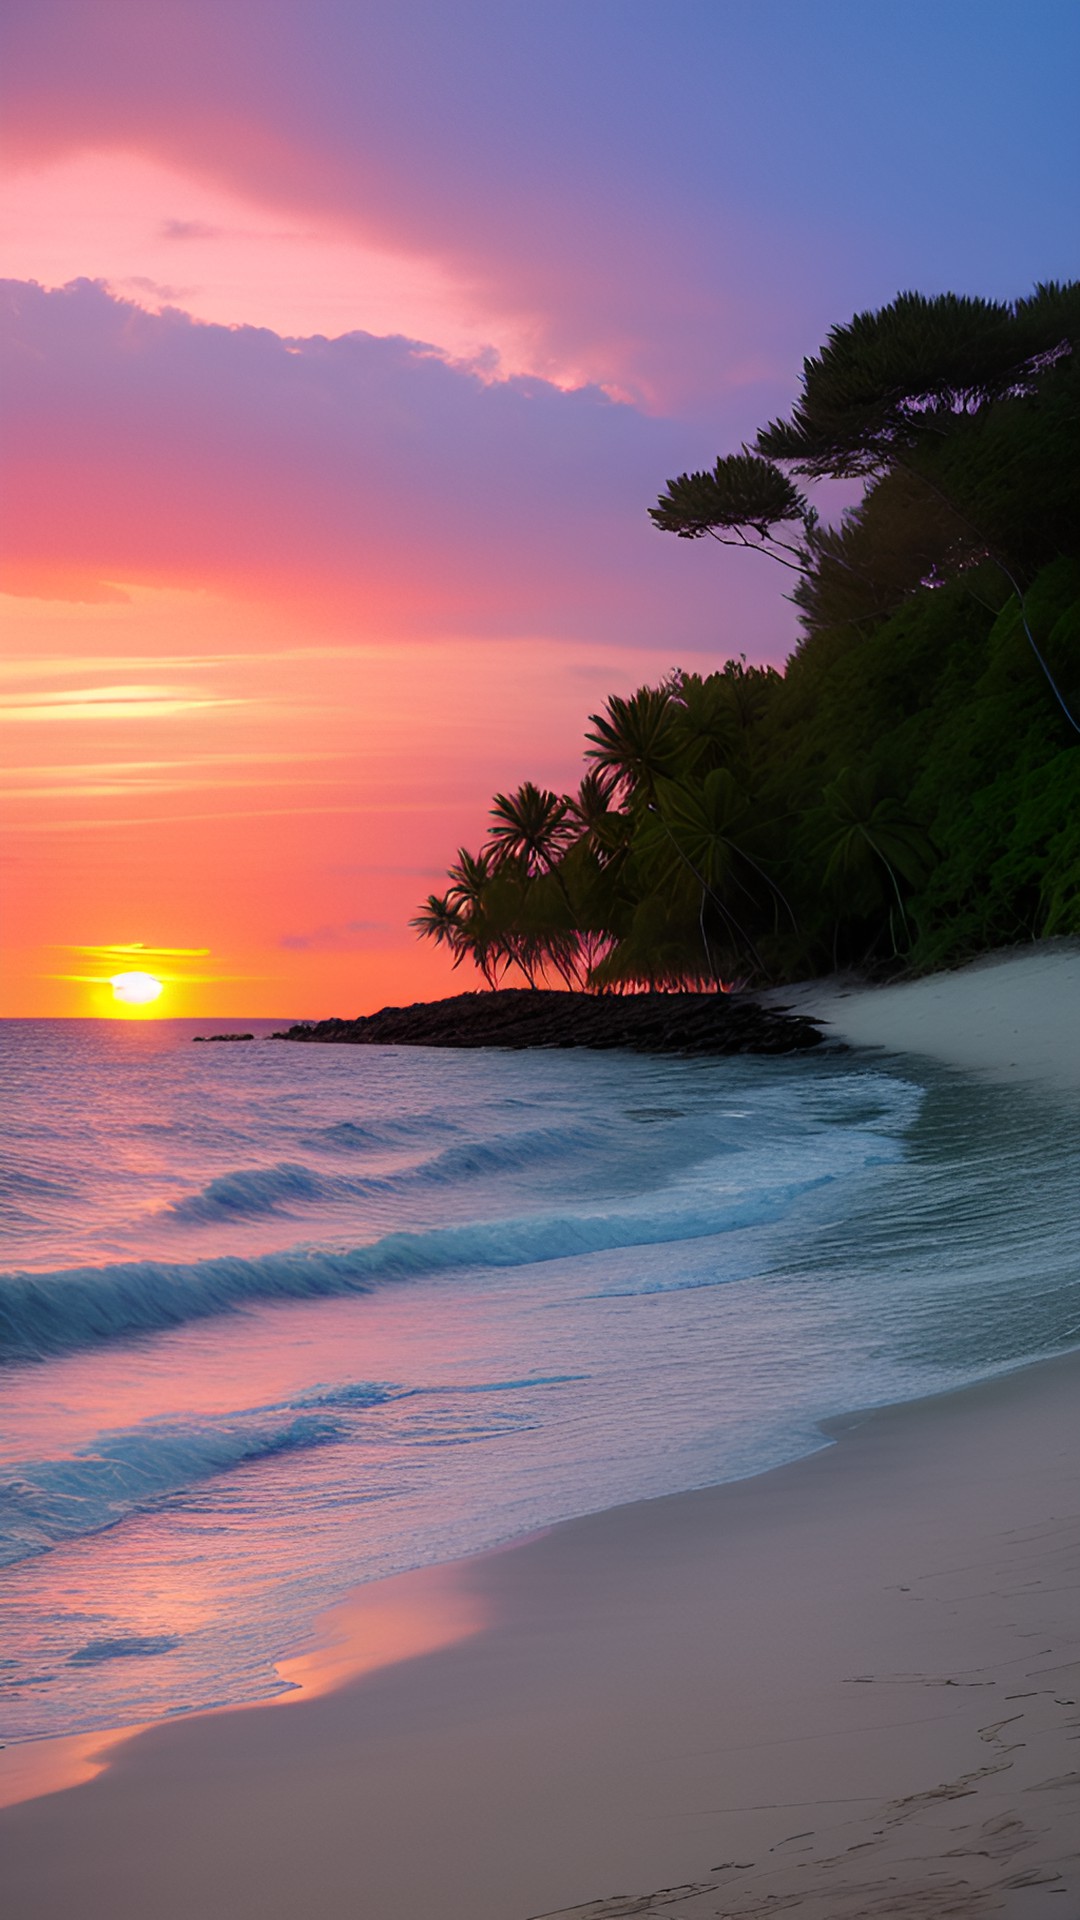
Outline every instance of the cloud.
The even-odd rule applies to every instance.
[[[827,325],[912,283],[1015,294],[1036,278],[1070,271],[1071,94],[1078,15],[1068,0],[1043,0],[1035,33],[1015,0],[990,10],[983,31],[973,36],[968,9],[912,0],[903,7],[722,7],[706,0],[659,8],[649,0],[544,0],[510,7],[502,0],[228,0],[37,0],[4,10],[7,154],[24,169],[72,152],[138,153],[239,197],[445,274],[457,300],[540,374],[596,381],[668,410],[703,403],[722,411],[736,441],[784,401],[801,354],[816,349]],[[753,382],[741,411],[725,404],[746,380]]]
[[[207,222],[169,218],[160,223],[159,236],[165,240],[183,241],[214,239],[221,237],[222,229]]]
[[[366,935],[387,933],[387,923],[382,921],[351,920],[337,925],[324,925],[306,933],[288,933],[281,936],[278,943],[281,948],[291,951],[353,951],[369,944]]]
[[[708,124],[691,110],[703,80],[681,59],[671,67],[667,30],[632,0],[621,31],[607,9],[557,4],[515,10],[493,0],[448,9],[438,0],[401,0],[392,10],[357,0],[315,0],[304,9],[286,0],[186,0],[181,15],[150,0],[39,0],[6,27],[9,102],[4,116],[8,157],[23,167],[79,151],[132,151],[377,250],[430,264],[519,364],[561,380],[589,380],[659,401],[706,381],[713,393],[724,385],[725,333],[738,333],[737,359],[769,325],[758,302],[748,328],[731,286],[755,250],[752,227],[736,209]],[[703,253],[691,210],[710,203],[710,248]],[[195,238],[200,222],[169,221],[172,239]],[[641,125],[646,99],[655,148]]]
[[[212,958],[211,949],[204,947],[153,946],[140,942],[82,944],[63,943],[58,949],[76,956],[78,962],[91,966],[95,971],[50,975],[52,979],[92,985],[106,984],[116,975],[132,970],[139,971],[152,969],[156,979],[172,984],[184,982],[209,982],[222,978],[218,974],[206,972],[189,964]]]
[[[67,950],[87,958],[121,962],[139,958],[150,963],[166,960],[209,957],[210,949],[204,948],[153,947],[140,942],[85,945],[68,945]]]
[[[207,325],[170,310],[153,315],[84,280],[58,292],[12,281],[0,285],[5,381],[2,460],[9,473],[6,584],[14,591],[99,597],[122,586],[192,587],[304,609],[333,609],[365,633],[573,635],[678,650],[710,642],[755,656],[782,654],[794,628],[777,580],[754,578],[737,556],[700,551],[656,534],[645,511],[668,475],[713,450],[711,442],[588,388],[567,392],[538,379],[492,380],[419,342],[363,334],[287,341],[265,329]],[[731,638],[718,635],[720,604],[726,604]]]
[[[72,721],[93,723],[108,720],[144,722],[153,719],[168,719],[202,709],[240,704],[237,700],[199,694],[189,689],[133,684],[121,684],[87,688],[73,688],[60,692],[15,693],[0,697],[0,722],[11,723]]]

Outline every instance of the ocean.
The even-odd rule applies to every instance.
[[[195,1046],[192,1037],[245,1022],[2,1021],[0,1296],[0,1740],[116,1727],[282,1691],[277,1663],[310,1642],[317,1615],[361,1582],[487,1549],[576,1514],[757,1473],[826,1443],[819,1423],[850,1411],[930,1394],[1062,1349],[1080,1340],[1080,1252],[1075,1227],[1075,1117],[1044,1093],[905,1059],[837,1052],[779,1058],[685,1059],[582,1052],[505,1053],[283,1045],[258,1021],[250,1044]]]

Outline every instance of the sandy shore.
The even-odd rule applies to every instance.
[[[823,1021],[827,1033],[857,1048],[871,1047],[924,1055],[964,1069],[1001,1078],[1040,1082],[1049,1088],[1080,1090],[1080,940],[1061,939],[995,954],[957,971],[877,988],[838,980],[825,980],[772,991],[763,999]]]
[[[303,1689],[284,1704],[177,1720],[124,1739],[94,1780],[9,1807],[0,1816],[4,1911],[17,1920],[248,1920],[504,1920],[796,1915],[806,1920],[944,1920],[946,1916],[1080,1914],[1080,1353],[1024,1369],[962,1393],[844,1421],[831,1448],[757,1480],[600,1513],[493,1555],[370,1587],[325,1622],[324,1648],[286,1665]],[[1078,983],[1078,950],[1060,946],[947,978],[836,999],[850,1040],[865,1017],[874,1041],[997,1073],[1024,1072],[1060,1089],[1080,1083],[1068,1065],[1069,997]],[[56,1754],[85,1768],[97,1740]],[[1048,1093],[1048,1124],[1065,1124],[1071,1109]],[[1044,1029],[1047,1059],[1026,1049]]]
[[[0,1818],[7,1912],[26,1920],[267,1916],[267,1920],[516,1920],[568,1910],[579,1920],[628,1915],[872,1917],[1076,1914],[1080,1886],[1080,1357],[1068,1356],[957,1395],[852,1421],[836,1447],[754,1481],[629,1507],[563,1526],[514,1550],[372,1588],[384,1613],[457,1620],[459,1640],[298,1704],[213,1715],[156,1728],[120,1745],[110,1768],[90,1784],[10,1808]],[[364,1655],[365,1607],[359,1604],[341,1660]]]

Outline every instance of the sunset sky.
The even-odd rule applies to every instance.
[[[677,664],[705,671],[731,654],[782,663],[797,631],[783,581],[765,562],[659,536],[645,514],[667,476],[728,451],[791,401],[800,363],[833,324],[908,287],[1013,296],[1076,271],[1078,167],[1075,98],[1080,15],[1074,0],[758,0],[215,0],[9,0],[3,14],[3,586],[4,1014],[119,1012],[104,981],[131,966],[165,982],[155,1014],[304,1016],[353,1013],[476,984],[410,935],[406,921],[462,843],[482,841],[491,791],[528,779],[575,785],[586,714]]]

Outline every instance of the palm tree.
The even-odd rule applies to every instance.
[[[750,852],[755,817],[748,797],[730,770],[721,766],[701,778],[657,782],[657,798],[639,832],[638,843],[645,858],[658,873],[672,864],[672,852],[696,886],[698,921],[707,970],[719,987],[720,973],[707,930],[709,918],[719,916],[726,952],[740,948],[749,955],[759,975],[768,972],[744,920],[760,918],[762,883],[775,900],[784,900],[778,888]]]
[[[455,971],[472,948],[467,922],[460,907],[446,895],[440,896],[433,893],[428,895],[422,907],[410,920],[409,924],[421,938],[429,938],[437,945],[446,945],[454,955],[453,964]]]
[[[506,870],[514,875],[516,890],[510,917],[513,930],[515,955],[535,986],[550,969],[569,990],[580,990],[585,981],[587,967],[578,930],[578,915],[571,903],[566,879],[561,868],[529,876],[522,862]]]
[[[934,860],[934,849],[924,827],[893,798],[879,795],[872,774],[846,767],[823,789],[822,804],[807,817],[818,860],[824,859],[823,879],[842,905],[855,914],[867,916],[887,905],[888,926],[894,954],[899,954],[898,925],[907,936],[909,929],[901,880],[914,887],[924,881]]]
[[[535,973],[549,963],[569,987],[581,986],[585,970],[579,954],[574,921],[574,910],[561,862],[577,837],[571,803],[564,797],[528,781],[511,794],[496,794],[491,807],[493,826],[484,854],[496,876],[513,873],[519,883],[520,893],[516,924],[529,949],[514,953],[533,986]]]
[[[624,801],[646,803],[654,800],[656,779],[676,773],[678,766],[678,738],[675,723],[674,700],[670,685],[656,688],[642,687],[628,698],[610,696],[603,714],[591,716],[586,755]]]
[[[459,848],[457,860],[448,871],[449,886],[446,898],[449,907],[458,917],[461,945],[468,951],[490,987],[497,987],[500,970],[504,971],[509,960],[504,941],[492,919],[491,906],[492,872],[490,862],[484,854],[475,857],[466,848]]]
[[[586,844],[598,851],[605,845],[606,832],[616,814],[610,805],[612,793],[611,782],[599,772],[593,771],[583,776],[576,794],[563,797],[567,820],[575,827],[575,844]]]
[[[494,822],[485,853],[497,867],[511,861],[522,862],[527,875],[552,871],[559,856],[573,838],[573,829],[567,817],[567,804],[565,798],[527,781],[512,794],[495,794],[491,810]]]
[[[447,897],[468,912],[482,911],[486,892],[492,876],[491,864],[486,854],[472,855],[466,848],[459,848],[457,860],[448,871],[450,886]]]

